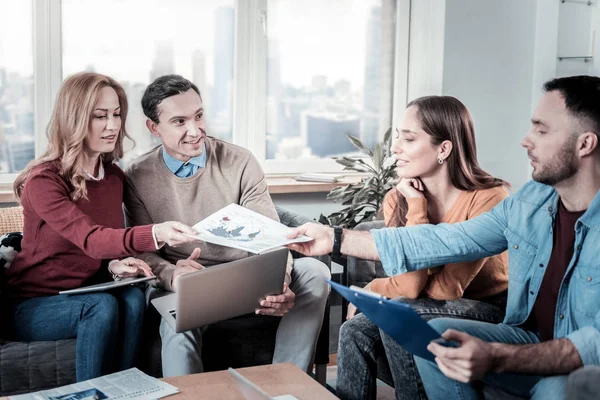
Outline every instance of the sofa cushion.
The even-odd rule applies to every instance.
[[[0,208],[0,234],[5,234],[11,232],[22,232],[23,228],[23,211],[22,207],[18,206],[19,207],[10,207]]]
[[[48,342],[13,342],[0,340],[0,395],[11,395],[46,389],[58,386],[70,384],[75,381],[75,339]]]

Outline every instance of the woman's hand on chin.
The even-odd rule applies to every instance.
[[[401,178],[396,186],[396,190],[406,198],[411,198],[424,197],[424,186],[422,182],[419,178]]]

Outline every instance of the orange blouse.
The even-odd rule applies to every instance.
[[[401,274],[396,276],[376,279],[366,286],[371,290],[390,298],[402,296],[410,298],[425,296],[433,299],[444,300],[450,300],[464,297],[474,299],[482,299],[505,291],[508,286],[508,263],[507,252],[501,254],[471,262],[455,263],[434,268]],[[441,222],[446,223],[453,223],[462,222],[488,211],[508,196],[507,190],[502,186],[488,189],[478,190],[467,192],[461,192],[450,209],[443,218]],[[408,198],[407,226],[429,223],[427,211],[427,200],[423,198]],[[394,214],[397,209],[397,204],[401,195],[394,187],[386,196],[383,203],[384,218],[387,226],[393,226]]]

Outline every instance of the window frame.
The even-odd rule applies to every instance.
[[[267,83],[266,79],[267,49],[267,0],[235,0],[234,72],[232,138],[233,143],[246,148],[252,152],[259,161],[267,175],[295,174],[305,172],[341,172],[343,167],[331,159],[303,160],[266,160],[266,115]],[[62,81],[62,1],[50,0],[32,0],[33,34],[34,108],[35,134],[35,156],[39,157],[47,147],[46,127],[50,118],[55,99]],[[396,22],[392,104],[391,124],[395,129],[397,122],[397,110],[403,109],[407,102],[410,29],[410,18],[411,0],[396,0]],[[7,189],[12,183],[18,174],[0,174],[0,188]]]
[[[267,84],[266,80],[267,42],[267,0],[238,0],[236,4],[236,26],[234,68],[234,111],[233,131],[234,143],[244,146],[256,156],[267,175],[292,174],[307,172],[343,172],[343,167],[332,159],[300,160],[266,160],[266,116]],[[397,121],[397,110],[403,109],[407,103],[410,20],[411,0],[396,0],[396,12],[393,87],[390,121],[390,125],[395,128]],[[236,142],[236,136],[240,141]],[[248,112],[238,112],[243,110]]]

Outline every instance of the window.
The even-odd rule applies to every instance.
[[[134,148],[128,147],[122,162],[123,166],[160,143],[160,139],[151,135],[144,124],[146,120],[141,108],[141,99],[147,85],[159,76],[175,73],[184,76],[194,82],[200,90],[206,111],[207,129],[210,135],[230,141],[232,137],[232,105],[234,38],[234,0],[188,1],[107,0],[100,3],[94,0],[62,0],[62,18],[63,78],[83,70],[94,71],[108,75],[118,80],[126,91],[129,103],[127,130],[136,143]]]
[[[286,160],[305,161],[357,152],[347,138],[348,133],[357,137],[372,149],[392,123],[393,68],[395,45],[395,2],[390,0],[307,0],[300,2],[293,0],[269,0],[267,7],[267,75],[265,160]]]
[[[0,0],[0,10],[5,10],[10,8],[10,12],[0,12],[0,174],[12,174],[12,180],[15,174],[22,170],[35,156],[34,112],[32,30],[32,6],[31,1],[20,1]]]
[[[357,135],[367,146],[373,146],[392,123],[392,110],[403,106],[406,99],[406,86],[410,0],[205,0],[201,1],[181,0],[166,1],[156,0],[34,0],[17,2],[0,0],[0,181],[9,182],[35,156],[40,156],[46,146],[45,131],[60,84],[65,77],[82,70],[92,70],[114,77],[125,87],[130,105],[127,129],[137,145],[127,144],[123,166],[159,143],[147,130],[140,102],[146,86],[157,76],[170,73],[181,74],[197,84],[203,96],[208,134],[245,147],[253,152],[268,173],[328,172],[342,170],[330,157],[337,155],[356,153],[345,134]]]

